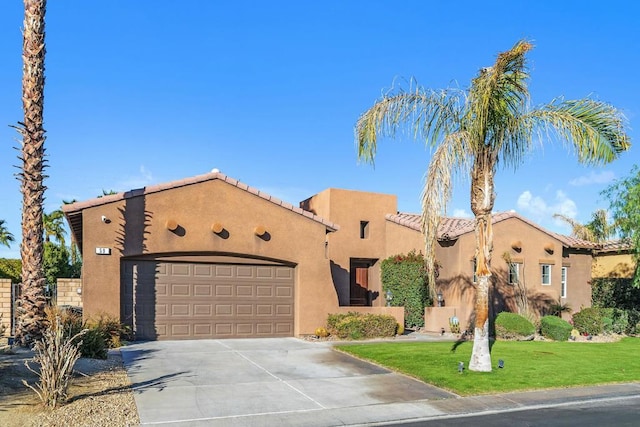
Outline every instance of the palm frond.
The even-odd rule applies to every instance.
[[[468,139],[469,135],[464,132],[457,132],[447,135],[438,147],[432,157],[425,180],[422,196],[422,230],[425,237],[425,263],[427,268],[429,284],[435,284],[435,267],[436,263],[435,254],[438,227],[441,217],[446,211],[446,206],[451,196],[452,180],[456,173],[461,173],[470,171],[473,158],[469,154]],[[435,287],[430,285],[430,291],[435,294]]]
[[[589,241],[595,241],[594,236],[592,232],[589,227],[573,219],[562,214],[554,214],[553,218],[559,219],[567,223],[572,229],[571,235],[576,238]]]
[[[392,95],[385,95],[359,117],[355,127],[355,137],[359,159],[366,162],[373,163],[377,148],[377,142],[380,137],[395,137],[396,133],[403,130],[408,131],[413,139],[422,137],[427,145],[435,145],[442,136],[452,131],[454,125],[458,122],[460,106],[460,94],[451,90],[436,92],[418,87],[411,92],[402,92]]]
[[[625,131],[626,118],[619,110],[609,104],[586,98],[584,99],[564,101],[560,100],[555,100],[546,105],[531,111],[528,116],[544,135],[557,135],[563,142],[572,146],[575,150],[580,162],[588,164],[604,164],[612,161],[622,152],[630,148],[630,138]]]

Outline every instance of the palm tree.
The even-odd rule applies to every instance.
[[[5,224],[5,220],[0,220],[0,244],[9,247],[12,242],[14,242],[14,237],[10,231],[6,228]]]
[[[572,236],[584,240],[599,243],[609,239],[615,235],[615,224],[609,224],[607,216],[607,211],[603,209],[599,209],[592,213],[592,220],[585,224],[583,224],[571,218],[561,214],[554,214],[553,217],[563,221],[570,225],[572,229]]]
[[[527,83],[529,76],[526,64],[526,54],[534,47],[528,41],[520,40],[509,50],[499,54],[493,66],[481,69],[467,91],[449,89],[436,91],[415,87],[411,91],[386,94],[358,118],[355,130],[359,159],[373,163],[379,136],[393,137],[403,127],[415,138],[422,138],[428,146],[436,146],[428,170],[422,196],[422,227],[425,235],[426,253],[425,259],[431,285],[435,283],[434,265],[437,227],[451,195],[453,174],[470,174],[471,186],[471,209],[475,217],[477,287],[476,292],[474,342],[469,369],[476,371],[491,371],[488,326],[490,269],[493,236],[491,215],[495,200],[494,177],[498,164],[515,168],[521,164],[525,155],[533,149],[534,134],[541,136],[553,136],[572,145],[580,161],[589,164],[600,164],[610,162],[631,145],[624,128],[624,117],[611,105],[589,99],[567,101],[556,100],[536,108],[530,107]]]
[[[51,214],[43,213],[43,225],[45,242],[49,242],[51,237],[52,237],[57,241],[63,246],[65,245],[65,236],[66,232],[64,228],[64,213],[60,209],[52,211]]]
[[[46,299],[44,295],[45,278],[43,268],[44,249],[43,242],[43,205],[45,189],[44,183],[45,155],[45,131],[43,127],[44,88],[45,80],[45,22],[46,0],[24,0],[23,59],[22,96],[24,119],[17,128],[22,137],[22,147],[21,156],[22,164],[20,178],[23,198],[22,209],[22,241],[21,245],[22,271],[22,294],[18,303],[18,319],[16,333],[17,341],[25,345],[41,337],[44,325]]]

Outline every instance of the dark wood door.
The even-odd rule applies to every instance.
[[[350,305],[355,306],[366,306],[370,304],[369,299],[369,266],[367,265],[357,264],[352,266],[351,273],[350,300]]]

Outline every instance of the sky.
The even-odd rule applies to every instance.
[[[108,191],[124,191],[202,174],[216,168],[233,178],[294,204],[329,187],[396,194],[399,211],[419,213],[422,187],[432,152],[421,140],[385,139],[380,142],[374,166],[358,162],[354,136],[355,121],[383,94],[396,87],[407,89],[412,79],[427,89],[467,88],[479,69],[493,64],[498,53],[512,47],[520,38],[530,40],[536,47],[529,55],[531,106],[541,105],[559,97],[570,99],[589,97],[613,104],[625,114],[633,146],[611,165],[584,167],[560,141],[542,141],[517,169],[497,170],[495,211],[513,210],[552,231],[568,234],[570,229],[552,217],[557,212],[585,223],[596,209],[608,208],[610,202],[599,193],[617,180],[629,175],[633,164],[639,164],[640,70],[640,3],[629,1],[422,1],[330,0],[320,1],[218,1],[120,0],[100,1],[49,1],[46,16],[46,75],[44,125],[46,132],[47,170],[45,212],[61,208],[63,200],[88,200]],[[22,120],[21,87],[23,2],[0,1],[0,185],[0,217],[17,240],[8,248],[0,248],[0,257],[19,258],[21,198],[18,178],[20,139],[11,126]],[[458,178],[446,215],[470,216],[468,178]]]

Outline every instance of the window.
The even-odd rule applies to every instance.
[[[542,285],[551,285],[551,265],[547,264],[542,264],[541,267],[541,281]]]
[[[360,221],[360,238],[363,239],[367,239],[369,236],[369,221]]]
[[[568,273],[567,267],[562,267],[561,272],[561,298],[566,298],[567,292],[567,271]]]
[[[509,276],[508,280],[509,280],[508,284],[518,284],[520,280],[519,267],[520,264],[516,263],[509,263]]]

